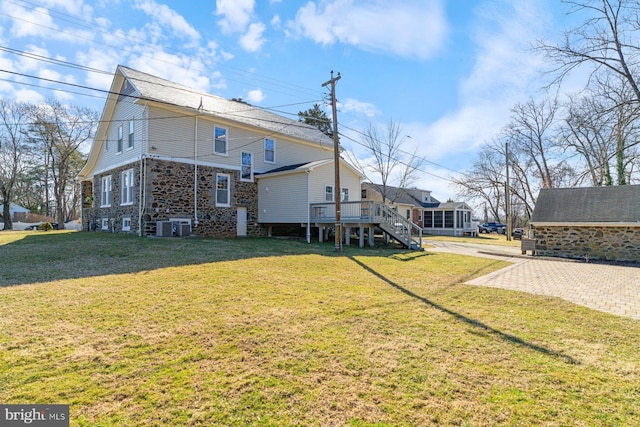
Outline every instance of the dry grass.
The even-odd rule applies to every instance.
[[[640,386],[640,322],[596,312],[555,299],[493,289],[465,286],[462,282],[506,265],[493,260],[395,250],[345,248],[344,255],[336,255],[330,245],[274,240],[150,239],[95,233],[0,233],[0,332],[0,401],[7,403],[70,403],[73,426],[228,425],[406,426],[421,425],[640,425]]]

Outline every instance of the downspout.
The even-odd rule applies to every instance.
[[[310,205],[311,187],[310,171],[308,170],[306,171],[307,175],[307,226],[306,235],[307,243],[311,243],[311,229],[310,225],[311,209]]]
[[[142,237],[142,231],[144,208],[144,202],[145,190],[144,192],[146,177],[146,156],[148,152],[149,139],[148,134],[148,102],[145,102],[142,117],[142,123],[145,124],[143,137],[147,144],[141,144],[140,168],[139,175],[139,195],[138,232],[138,236]],[[147,120],[143,119],[147,116]]]
[[[197,227],[199,222],[198,219],[197,205],[198,203],[198,115],[196,115],[195,118],[194,146],[194,227]]]

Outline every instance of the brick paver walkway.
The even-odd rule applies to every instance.
[[[522,258],[520,248],[430,241],[426,243],[436,248],[427,248],[427,251],[451,252],[474,256],[481,256],[507,260],[515,264],[481,277],[471,280],[468,284],[508,289],[543,295],[558,297],[574,303],[594,309],[640,320],[640,267],[625,266],[553,260],[528,256]]]

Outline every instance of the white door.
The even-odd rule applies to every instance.
[[[238,207],[237,210],[237,236],[247,236],[247,211],[246,207]]]

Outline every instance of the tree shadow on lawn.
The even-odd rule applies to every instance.
[[[307,243],[302,239],[256,238],[206,238],[202,237],[170,238],[142,237],[128,234],[117,233],[53,231],[55,232],[15,232],[23,234],[14,240],[0,246],[0,287],[40,283],[59,280],[85,278],[114,274],[127,274],[145,272],[164,268],[268,257],[315,254],[325,256],[333,256],[353,253],[387,257],[394,256],[411,258],[416,252],[391,248],[360,248],[356,246],[344,246],[344,254],[336,254],[333,243]]]
[[[436,303],[407,289],[388,278],[362,262],[352,257],[348,257],[354,262],[364,269],[399,291],[429,306],[449,315],[458,320],[493,334],[504,341],[524,347],[546,355],[556,357],[570,364],[579,364],[580,362],[572,357],[563,353],[546,348],[524,340],[514,335],[503,332],[488,325],[478,320],[470,318]]]

